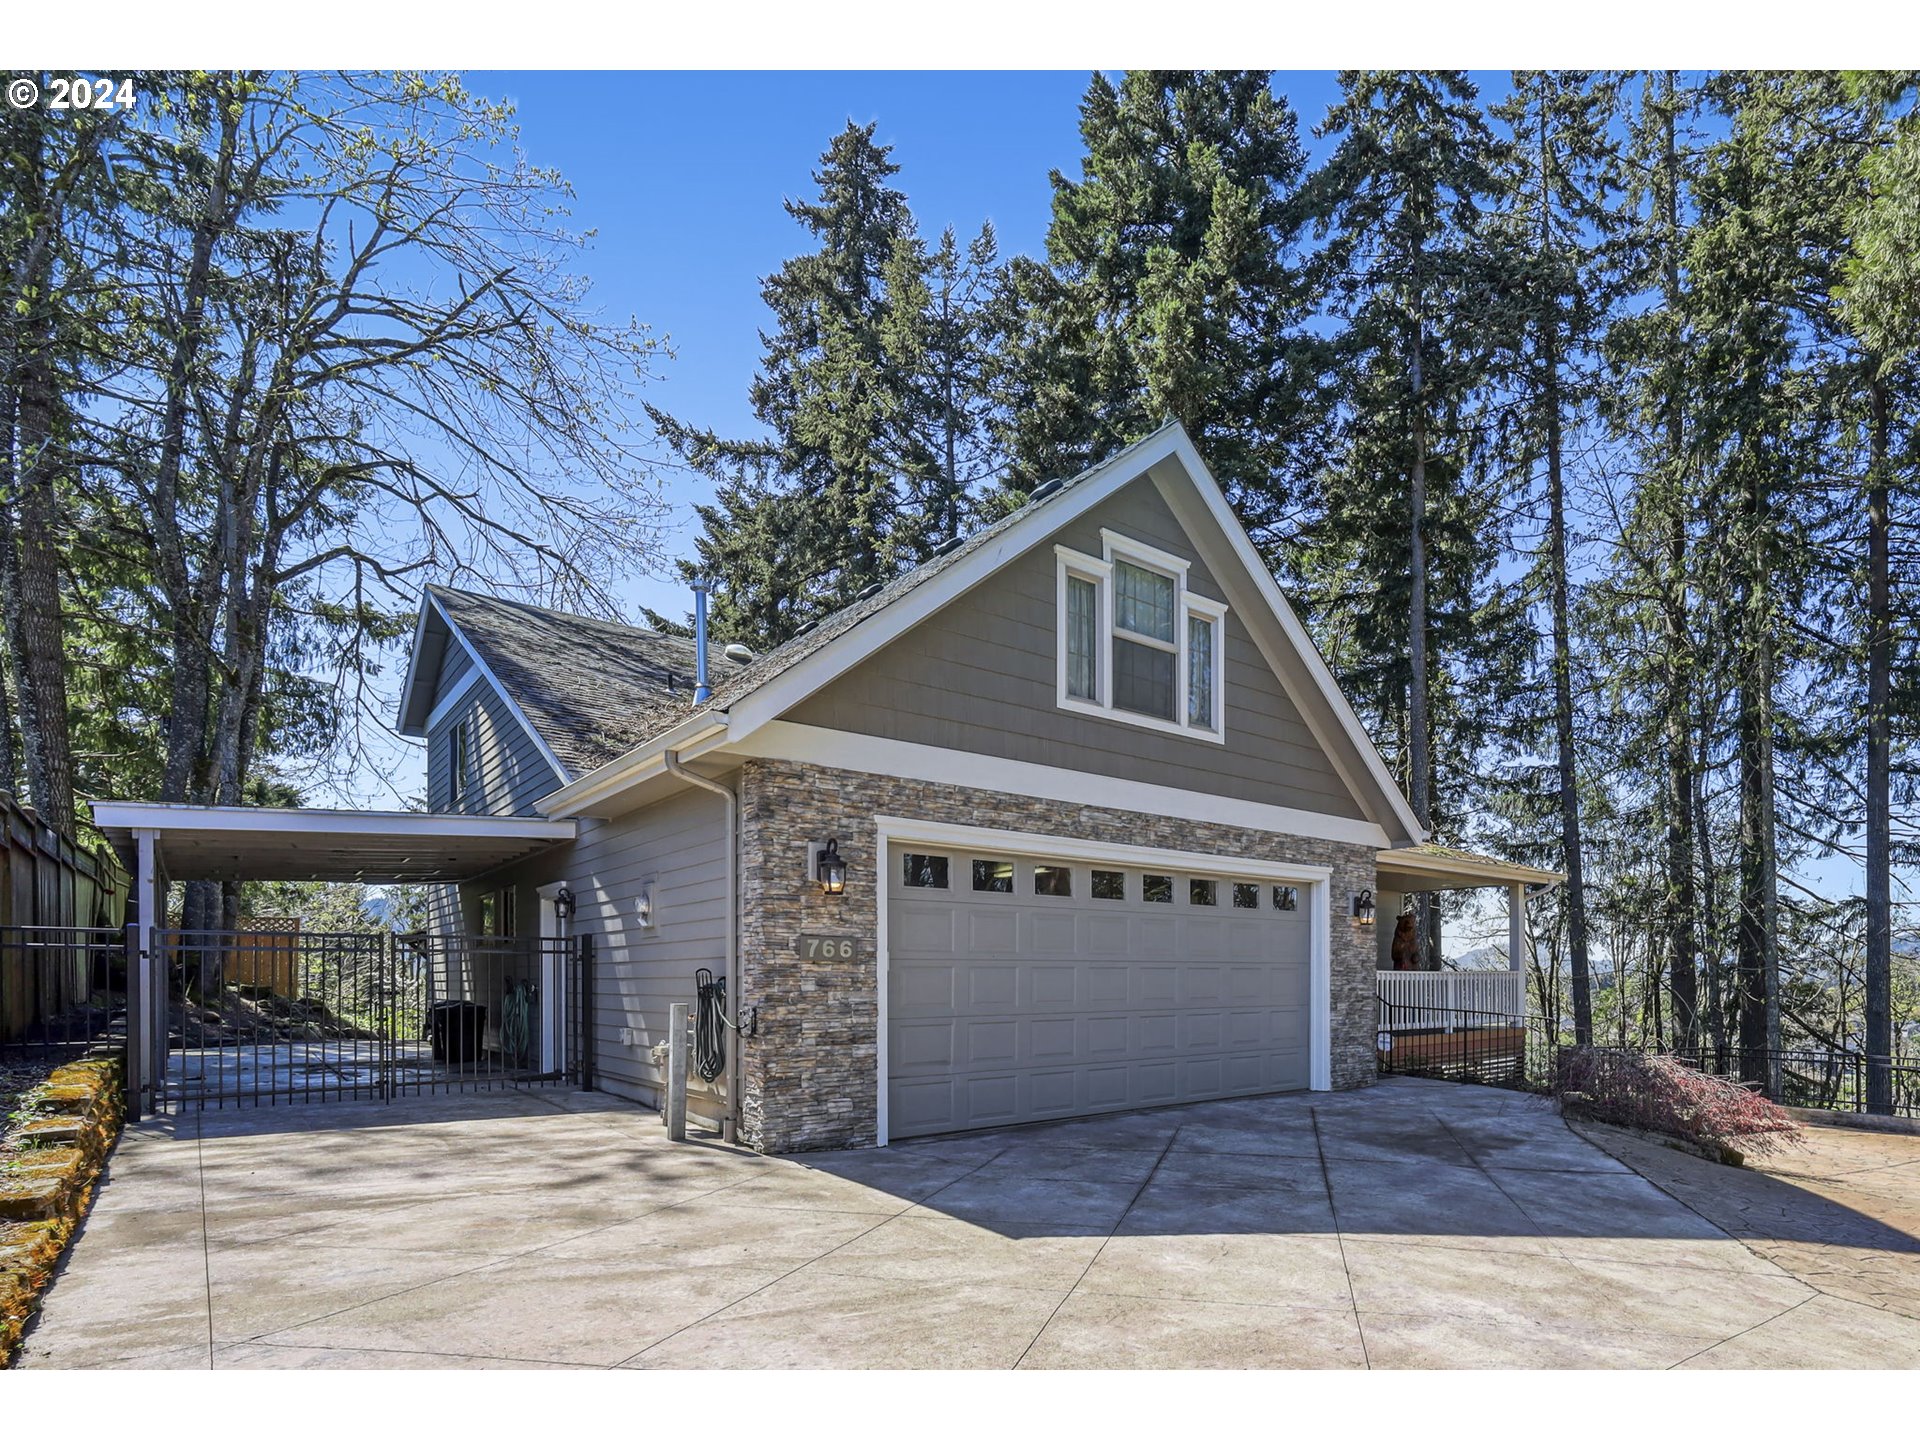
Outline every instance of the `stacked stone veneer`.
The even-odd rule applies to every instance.
[[[759,1032],[745,1044],[741,1138],[764,1151],[789,1151],[877,1143],[877,885],[883,881],[874,820],[880,815],[1268,861],[1332,866],[1331,1073],[1335,1089],[1370,1084],[1376,1072],[1376,948],[1373,932],[1356,928],[1342,913],[1350,892],[1374,888],[1376,849],[1365,846],[780,761],[751,761],[742,770],[742,1006],[759,1008]],[[829,898],[805,879],[806,843],[836,836],[849,869],[844,895]],[[794,941],[802,933],[846,935],[855,942],[851,961],[802,960]]]

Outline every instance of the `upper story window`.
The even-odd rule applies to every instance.
[[[1105,529],[1100,558],[1058,546],[1059,704],[1063,707],[1202,739],[1224,741],[1223,627],[1227,606],[1186,589],[1189,561]]]
[[[472,717],[468,715],[456,722],[449,733],[449,804],[455,806],[462,804],[469,794],[472,764],[471,745]]]

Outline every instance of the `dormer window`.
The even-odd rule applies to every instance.
[[[1217,742],[1224,739],[1222,664],[1225,605],[1187,590],[1188,560],[1104,529],[1100,558],[1058,546],[1059,698],[1060,707]]]

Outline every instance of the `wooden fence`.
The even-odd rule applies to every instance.
[[[33,811],[20,805],[11,794],[0,790],[0,927],[119,928],[123,923],[131,883],[107,846],[88,849],[44,823]],[[50,1018],[35,1013],[37,988],[28,982],[26,954],[17,947],[0,947],[0,1041],[15,1037],[36,1020]]]

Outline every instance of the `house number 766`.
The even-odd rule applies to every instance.
[[[796,951],[803,959],[837,960],[850,960],[854,958],[856,943],[853,937],[801,935],[796,938]]]

